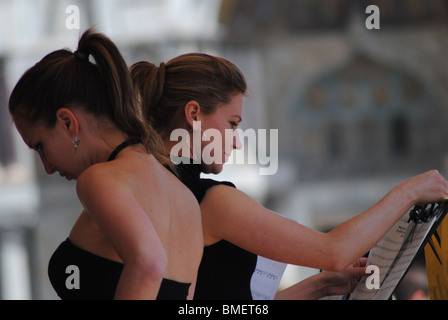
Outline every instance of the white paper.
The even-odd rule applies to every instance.
[[[412,220],[409,224],[404,218],[398,221],[370,252],[368,258],[367,265],[375,265],[379,268],[380,284],[380,289],[368,289],[366,285],[365,281],[360,281],[350,297],[351,300],[388,300],[406,271],[409,267],[436,219],[432,219],[431,222],[415,224]]]
[[[275,261],[259,256],[258,255],[256,268],[253,274],[251,281],[251,288],[252,296],[254,300],[273,300],[278,289],[279,285],[287,264]]]

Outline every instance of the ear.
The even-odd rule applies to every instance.
[[[69,132],[71,136],[78,136],[79,132],[79,123],[78,119],[76,115],[73,111],[68,108],[61,108],[57,110],[56,114],[57,122],[61,125]]]
[[[200,121],[199,116],[201,113],[201,108],[198,102],[196,101],[190,101],[185,105],[184,110],[186,121],[188,124],[189,128],[193,128],[193,122],[196,121]]]

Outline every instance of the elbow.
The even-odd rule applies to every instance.
[[[124,261],[124,267],[115,294],[115,299],[119,300],[124,299],[128,300],[145,299],[156,299],[166,270],[166,259],[160,257],[137,256]]]
[[[142,257],[136,260],[134,265],[135,269],[140,274],[142,281],[154,282],[158,281],[163,278],[166,271],[167,265],[167,260],[166,255],[162,254],[157,256]]]
[[[148,276],[151,280],[160,279],[164,277],[166,271],[167,265],[167,256],[163,255],[156,258],[150,259],[150,261],[149,262],[145,264]]]

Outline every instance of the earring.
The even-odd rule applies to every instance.
[[[72,142],[74,146],[74,153],[77,153],[80,142],[80,139],[77,135]]]

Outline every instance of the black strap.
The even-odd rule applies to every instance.
[[[110,155],[107,161],[109,162],[110,161],[115,160],[115,159],[119,152],[121,152],[121,151],[129,146],[139,143],[140,143],[139,139],[130,139],[128,140],[127,140],[122,143],[115,148]]]

